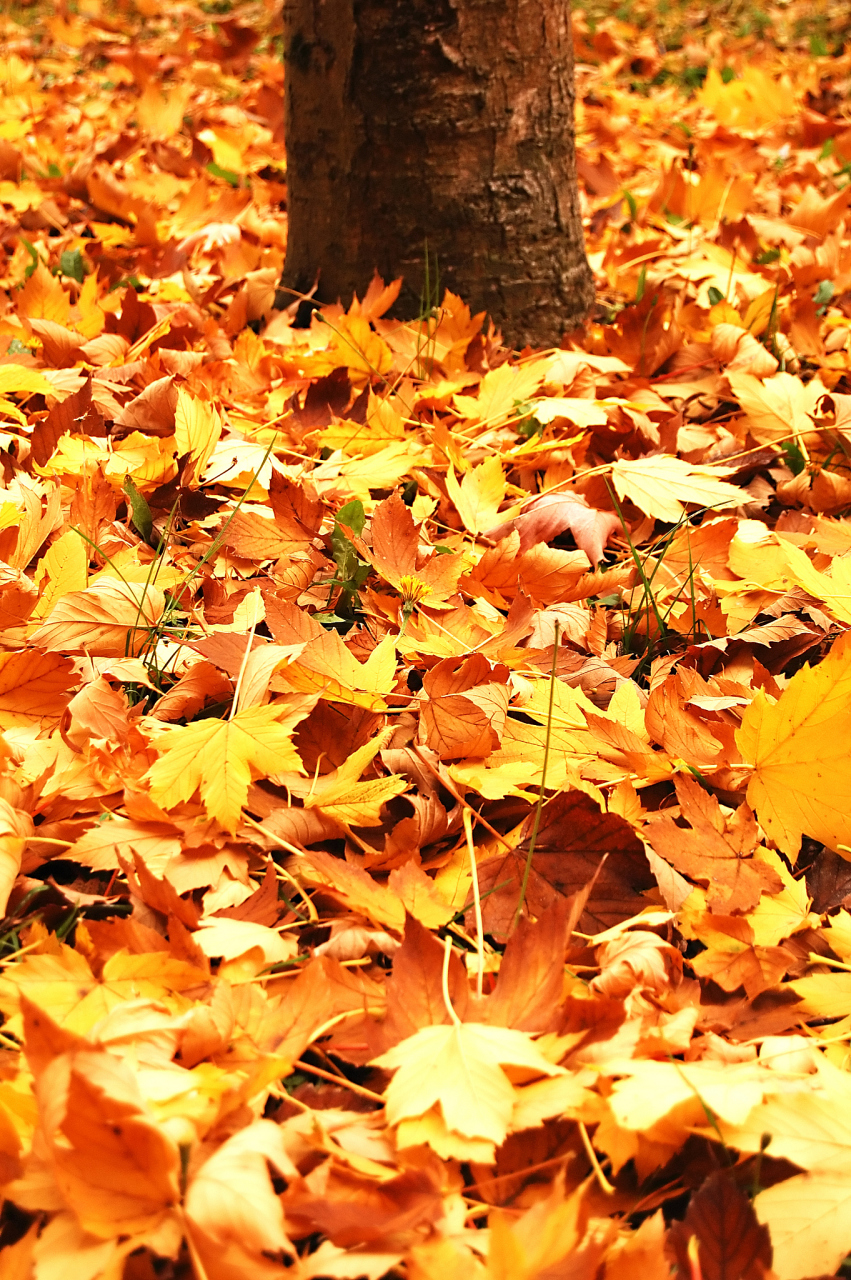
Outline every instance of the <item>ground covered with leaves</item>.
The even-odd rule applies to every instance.
[[[79,3],[6,9],[0,21],[0,909],[0,1273],[16,1280],[226,1280],[360,1276],[440,1280],[788,1280],[834,1274],[851,1250],[851,521],[851,49],[845,6],[584,9],[576,13],[579,165],[598,305],[594,321],[555,350],[514,352],[460,297],[437,293],[408,324],[389,318],[398,285],[365,281],[363,297],[312,315],[277,291],[287,237],[279,5]]]

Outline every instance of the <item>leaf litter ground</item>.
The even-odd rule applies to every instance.
[[[848,764],[851,700],[851,115],[847,13],[841,5],[590,8],[576,12],[579,170],[598,304],[593,323],[551,351],[509,351],[491,324],[450,293],[426,299],[415,322],[389,319],[397,285],[379,280],[297,328],[297,302],[277,292],[286,238],[279,5],[79,4],[9,8],[0,21],[0,439],[4,489],[0,506],[0,974],[0,1271],[16,1278],[408,1277],[412,1280],[786,1279],[835,1274],[851,1250],[851,787]]]

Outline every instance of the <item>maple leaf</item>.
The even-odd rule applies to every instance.
[[[227,720],[205,720],[161,731],[154,741],[159,756],[146,775],[151,795],[158,804],[170,808],[189,800],[197,790],[208,812],[228,831],[236,830],[252,777],[265,777],[285,771],[302,772],[301,761],[292,742],[293,729],[307,713],[306,709],[293,710],[275,704],[250,707]]]
[[[655,518],[670,523],[677,523],[684,515],[686,503],[714,509],[740,505],[742,500],[741,490],[721,477],[730,473],[723,469],[691,464],[675,457],[667,456],[653,456],[630,461],[620,460],[612,464],[611,472],[614,485],[619,498],[627,498],[642,511]]]
[[[420,1117],[438,1104],[447,1128],[462,1136],[498,1145],[506,1138],[514,1100],[514,1088],[499,1063],[523,1069],[535,1076],[554,1076],[563,1072],[543,1057],[528,1034],[516,1030],[455,1021],[446,1026],[425,1026],[374,1060],[375,1065],[397,1070],[386,1091],[387,1122],[394,1125]]]
[[[655,851],[680,872],[695,879],[708,882],[710,890],[707,900],[709,908],[720,913],[747,912],[756,906],[762,893],[777,894],[783,885],[776,872],[758,857],[758,830],[752,814],[746,807],[741,808],[729,824],[725,824],[718,801],[692,780],[678,776],[675,783],[682,814],[690,824],[689,828],[680,827],[669,814],[655,815],[646,828],[646,839]]]
[[[446,481],[447,491],[467,530],[474,534],[483,532],[494,523],[498,509],[505,496],[506,484],[501,462],[498,457],[493,456],[477,467],[465,472],[459,485],[452,466],[447,472]]]
[[[840,852],[851,843],[851,784],[847,770],[845,744],[851,728],[851,634],[845,632],[818,666],[804,668],[795,675],[773,705],[761,690],[745,712],[736,739],[744,760],[754,767],[746,795],[767,832],[789,856],[796,858],[804,833]]]
[[[442,760],[487,756],[499,745],[505,725],[510,693],[507,683],[508,671],[506,667],[494,667],[479,653],[464,659],[449,658],[436,665],[423,680],[423,688],[429,699],[423,704],[421,724],[425,742]]]

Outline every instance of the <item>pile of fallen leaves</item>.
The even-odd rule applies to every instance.
[[[286,237],[279,5],[80,3],[11,9],[0,20],[0,729],[0,1273],[15,1280],[386,1276],[422,1280],[790,1280],[833,1274],[851,1248],[851,522],[851,58],[840,53],[847,14],[792,3],[749,23],[742,4],[725,6],[727,36],[680,6],[682,36],[665,44],[649,21],[577,13],[579,169],[599,303],[595,321],[556,350],[510,352],[487,320],[450,294],[409,324],[388,318],[399,284],[364,281],[364,297],[311,316],[276,295]]]

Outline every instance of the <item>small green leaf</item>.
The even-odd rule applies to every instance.
[[[227,182],[233,187],[237,188],[241,186],[242,180],[241,175],[235,172],[217,165],[215,162],[210,162],[206,167],[206,171],[212,176],[217,177]]]
[[[711,306],[716,305],[724,300],[724,294],[715,286],[710,286],[708,290],[708,298]]]
[[[60,275],[74,279],[77,283],[82,284],[86,276],[85,264],[82,253],[79,249],[63,251],[60,257],[59,266]]]
[[[124,477],[123,491],[128,500],[131,521],[141,538],[148,544],[152,546],[153,524],[152,513],[146,500],[137,488],[130,475]]]
[[[820,282],[813,299],[817,308],[825,308],[834,295],[835,287],[833,282],[829,280],[824,280]]]
[[[800,475],[805,469],[806,465],[806,461],[802,452],[798,445],[791,441],[780,441],[779,446],[786,456],[787,464],[794,475]]]
[[[25,279],[29,279],[39,265],[39,259],[37,251],[30,241],[23,237],[19,239],[31,257],[31,263],[27,267],[25,271]]]

